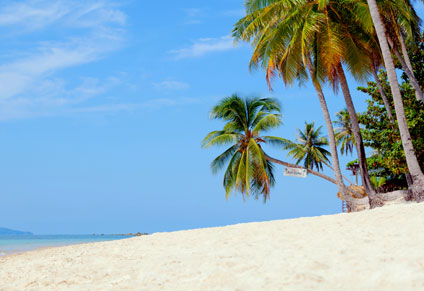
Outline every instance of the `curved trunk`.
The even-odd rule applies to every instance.
[[[415,90],[415,93],[417,101],[419,101],[424,102],[424,96],[423,92],[416,79],[413,73],[408,67],[398,49],[397,49],[394,45],[393,50],[396,56],[400,62],[402,66],[402,68],[407,75],[411,83]]]
[[[308,173],[309,173],[322,178],[334,184],[337,184],[335,180],[335,179],[332,178],[324,174],[313,170],[307,169],[301,166],[283,161],[271,157],[265,153],[265,157],[270,161],[284,166],[287,167],[295,168],[300,169],[306,169]]]
[[[352,126],[352,130],[354,134],[356,149],[357,147],[358,158],[358,162],[361,173],[362,183],[369,198],[371,208],[383,205],[382,204],[373,188],[370,180],[367,167],[365,151],[356,112],[350,93],[347,81],[341,63],[339,63],[336,68],[340,84],[350,118]]]
[[[277,164],[284,165],[282,166],[294,168],[303,169],[307,170],[307,173],[317,176],[337,185],[337,184],[336,180],[322,173],[313,170],[307,169],[301,166],[282,161],[271,157],[264,152],[266,159]],[[346,187],[343,188],[347,191],[340,193],[345,193],[349,191],[350,195],[354,195],[363,196],[360,194],[353,190]],[[350,196],[346,195],[342,196],[347,200],[345,201],[351,201],[355,200],[354,198],[350,198]]]
[[[399,35],[399,39],[400,41],[402,54],[406,63],[407,66],[414,76],[415,77],[413,70],[413,69],[409,56],[407,48],[405,43],[404,38],[402,34],[402,32],[401,31]]]
[[[394,124],[395,122],[391,109],[390,104],[384,91],[384,89],[380,80],[377,73],[376,69],[373,64],[371,67],[371,71],[377,85],[377,87],[381,96],[388,115],[388,117],[391,123]]]
[[[409,61],[409,65],[405,62],[404,58],[400,53],[397,47],[394,43],[390,35],[388,33],[383,23],[383,27],[385,34],[385,40],[386,38],[388,44],[395,54],[401,64],[403,70],[407,75],[411,83],[415,90],[415,92],[416,100],[424,102],[424,96],[422,90],[417,81],[413,72],[411,63]],[[409,59],[407,52],[406,53],[406,57]],[[401,40],[403,40],[403,37],[401,37]],[[406,46],[405,49],[406,51]]]
[[[424,177],[417,159],[407,124],[406,118],[403,105],[402,98],[392,57],[390,51],[385,33],[384,28],[379,12],[376,0],[367,0],[376,31],[379,41],[391,87],[400,134],[409,171],[412,177],[413,183],[411,189],[413,197],[419,202],[424,201]]]
[[[318,81],[314,80],[315,71],[313,66],[309,54],[306,57],[306,65],[309,71],[310,76],[314,86],[317,93],[320,104],[324,117],[328,132],[329,141],[330,149],[332,160],[334,167],[333,171],[335,176],[336,184],[340,193],[345,197],[347,193],[347,189],[343,181],[340,165],[338,157],[337,146],[335,138],[334,130],[330,115],[324,95],[321,87]]]
[[[355,185],[355,183],[353,182],[348,178],[342,174],[341,174],[343,178],[347,181],[352,185]],[[324,164],[334,172],[334,171],[333,167],[324,161],[323,162]]]
[[[406,65],[410,71],[415,81],[416,80],[417,80],[414,73],[413,68],[411,63],[406,45],[401,31],[399,34],[399,39],[400,41],[402,54],[405,61]],[[424,102],[424,100],[420,98],[419,94],[416,90],[415,95],[417,100],[420,101],[420,100]],[[419,84],[417,85],[421,88],[419,85]]]

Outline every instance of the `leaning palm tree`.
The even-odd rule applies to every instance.
[[[353,149],[355,145],[355,139],[353,134],[352,127],[350,119],[349,114],[346,109],[344,109],[336,114],[337,118],[338,119],[332,122],[337,126],[335,129],[335,137],[338,145],[340,146],[341,154],[353,154]]]
[[[266,70],[267,81],[271,90],[270,80],[277,72],[284,81],[286,85],[292,85],[296,80],[305,81],[309,75],[316,90],[317,95],[323,114],[328,132],[330,148],[336,183],[340,193],[341,192],[345,198],[348,190],[344,184],[340,167],[333,127],[325,96],[323,92],[321,83],[325,81],[325,77],[321,70],[313,65],[313,61],[308,47],[304,45],[303,41],[298,38],[294,38],[295,42],[291,49],[289,45],[291,41],[290,37],[293,33],[290,26],[286,29],[282,29],[283,34],[277,32],[277,27],[280,22],[279,19],[284,19],[287,10],[293,8],[295,3],[280,1],[268,1],[268,3],[261,3],[261,1],[246,1],[246,9],[247,15],[237,22],[233,31],[233,37],[238,41],[251,41],[254,48],[254,52],[251,61],[250,68],[257,68],[260,62]],[[290,66],[282,70],[282,67],[277,60],[281,53],[285,55],[286,59],[289,59]]]
[[[308,70],[319,97],[323,109],[321,82],[329,82],[336,91],[340,85],[352,123],[353,132],[355,137],[362,182],[368,194],[371,207],[381,206],[382,202],[376,195],[369,178],[364,147],[355,108],[351,96],[344,70],[346,66],[357,79],[364,79],[368,73],[369,62],[364,48],[369,37],[364,37],[363,33],[356,33],[358,24],[348,20],[357,18],[356,14],[363,15],[367,8],[356,5],[350,1],[291,0],[248,0],[246,6],[248,15],[237,23],[233,33],[236,38],[251,41],[255,49],[252,58],[251,64],[256,67],[260,62],[267,71],[267,78],[277,74],[287,83],[291,84],[296,79],[303,81],[307,78],[306,70]],[[336,169],[339,188],[344,189],[340,170]],[[332,156],[337,157],[332,144],[331,150]],[[329,122],[326,116],[326,124],[330,129]],[[365,28],[357,31],[365,31]],[[329,129],[329,137],[332,133]]]
[[[274,183],[273,167],[271,162],[268,161],[260,145],[261,143],[270,142],[284,143],[284,140],[278,138],[266,136],[260,136],[260,134],[278,126],[281,124],[280,113],[280,107],[274,99],[266,98],[262,99],[256,98],[242,100],[238,95],[233,95],[224,99],[212,109],[211,118],[224,120],[226,124],[222,130],[210,132],[204,139],[202,146],[206,148],[219,145],[232,145],[226,151],[213,160],[211,166],[213,171],[216,172],[225,166],[225,164],[229,161],[224,177],[223,183],[226,193],[227,199],[232,190],[236,190],[248,196],[252,193],[256,195],[262,194],[266,200],[269,196],[271,187]]]
[[[305,169],[303,167],[273,158],[266,154],[262,148],[263,144],[276,145],[283,148],[291,142],[279,137],[261,135],[263,133],[279,126],[281,122],[280,107],[275,99],[269,98],[257,98],[243,99],[235,94],[222,100],[212,109],[211,118],[223,120],[226,124],[222,130],[210,132],[203,140],[202,147],[207,148],[214,146],[227,145],[231,146],[211,162],[211,167],[214,173],[226,166],[223,182],[227,199],[233,190],[248,196],[252,193],[256,198],[263,194],[265,202],[269,197],[271,188],[275,182],[273,172],[273,162],[288,167]],[[306,169],[308,173],[315,175],[336,184],[334,179],[311,169]],[[348,189],[351,194],[357,194]]]
[[[380,45],[386,69],[390,83],[399,129],[403,147],[409,171],[412,177],[413,183],[411,187],[412,194],[416,201],[419,202],[424,201],[424,175],[421,169],[416,156],[414,147],[411,138],[407,123],[400,90],[393,60],[390,50],[385,30],[376,0],[367,0],[371,16],[373,21]]]
[[[409,58],[404,35],[410,43],[414,41],[414,36],[419,29],[420,21],[413,8],[409,0],[394,1],[386,0],[381,1],[383,15],[384,25],[391,48],[401,64],[404,71],[407,75],[413,87],[414,87],[417,100],[423,101],[423,93],[413,72],[412,66]],[[383,59],[377,36],[375,32],[371,17],[367,10],[367,15],[362,15],[358,21],[367,25],[362,25],[356,26],[356,34],[362,29],[367,30],[360,33],[367,38],[366,45],[364,49],[367,53],[369,60],[368,66],[373,77],[387,112],[388,117],[391,123],[395,124],[395,118],[393,117],[392,110],[381,81],[378,76],[379,68],[384,66]],[[358,1],[356,0],[345,0],[348,1]]]
[[[305,122],[305,127],[303,131],[299,129],[297,138],[295,142],[289,142],[284,149],[289,150],[288,155],[296,160],[296,166],[302,163],[305,168],[313,170],[315,166],[318,172],[323,170],[323,164],[333,171],[334,170],[329,161],[330,152],[324,148],[329,145],[328,139],[322,135],[322,126],[315,128],[315,122],[309,123]],[[343,175],[342,175],[350,184],[354,184],[353,182]]]
[[[411,84],[415,90],[416,99],[419,101],[424,102],[424,94],[414,74],[411,62],[410,61],[406,45],[404,35],[412,41],[416,31],[419,31],[420,20],[409,0],[402,0],[394,1],[386,0],[380,2],[380,10],[384,12],[381,15],[388,43],[401,65],[403,70],[409,78]]]
[[[377,37],[371,34],[368,42],[365,48],[367,51],[367,55],[369,59],[369,65],[370,71],[376,83],[378,91],[385,107],[386,111],[389,121],[393,124],[395,123],[395,119],[392,113],[392,110],[387,96],[382,83],[378,74],[379,69],[382,65],[382,60],[381,51],[378,42]]]

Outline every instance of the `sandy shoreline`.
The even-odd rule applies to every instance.
[[[424,290],[424,203],[394,206],[357,213],[244,224],[157,234],[120,240],[42,249],[0,258],[0,290],[88,290],[236,290],[307,290],[311,288],[322,290]]]

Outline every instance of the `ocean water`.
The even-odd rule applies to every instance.
[[[0,257],[5,256],[11,254],[24,252],[41,248],[50,247],[64,246],[68,245],[85,243],[94,242],[117,240],[127,238],[131,236],[105,235],[15,235],[0,236]]]

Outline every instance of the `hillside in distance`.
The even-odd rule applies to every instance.
[[[0,235],[33,235],[33,233],[29,232],[22,231],[16,230],[5,228],[0,227]]]

